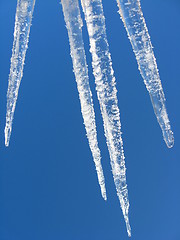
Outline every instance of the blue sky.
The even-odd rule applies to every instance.
[[[112,176],[99,107],[96,95],[91,66],[91,59],[86,28],[84,25],[83,30],[85,45],[89,67],[90,83],[95,107],[99,144],[102,154],[102,162],[105,175],[108,198],[107,203],[102,199],[91,154],[85,134],[78,95],[69,52],[69,44],[61,7],[58,1],[36,1],[34,15],[31,29],[29,46],[26,57],[23,79],[20,88],[13,126],[13,130],[9,148],[4,147],[4,133],[6,106],[6,95],[14,28],[14,21],[16,6],[16,1],[10,0],[0,0],[0,158],[0,240],[99,240],[124,240],[128,239],[122,214],[116,194]],[[104,0],[103,3],[106,20],[107,34],[109,42],[117,84],[127,171],[127,179],[130,203],[130,219],[132,230],[132,240],[180,240],[180,234],[180,192],[179,188],[180,178],[179,170],[180,166],[180,105],[180,82],[179,60],[180,50],[180,18],[180,1],[171,0],[141,1],[143,10],[151,37],[165,94],[167,100],[166,104],[173,131],[175,136],[175,144],[172,149],[168,149],[163,140],[161,131],[154,114],[151,104],[150,99],[138,70],[136,61],[124,28],[118,14],[115,0],[110,1]]]

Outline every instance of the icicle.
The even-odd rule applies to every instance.
[[[111,161],[112,170],[115,184],[117,192],[125,220],[128,234],[130,237],[131,233],[131,229],[129,223],[128,213],[129,207],[128,193],[126,181],[126,173],[125,162],[121,132],[120,113],[119,113],[117,97],[117,91],[115,85],[115,81],[114,72],[112,68],[112,62],[106,35],[105,20],[102,4],[102,0],[81,0],[81,2],[87,25],[90,43],[90,51],[92,55],[92,59],[93,71],[95,77],[96,87],[98,97],[99,101],[104,124],[104,129]]]
[[[95,115],[93,105],[92,95],[89,84],[88,69],[87,65],[82,34],[82,20],[80,15],[80,11],[79,7],[78,0],[61,0],[65,20],[68,33],[71,51],[71,55],[73,63],[73,66],[77,84],[79,95],[81,106],[82,115],[84,120],[87,136],[94,161],[96,168],[98,179],[101,189],[102,196],[106,200],[107,198],[106,193],[105,182],[101,162],[101,158],[100,151],[98,146],[96,126],[95,119]]]
[[[126,29],[127,33],[132,45],[138,64],[140,72],[144,80],[144,82],[149,93],[156,116],[163,133],[164,140],[169,148],[173,147],[174,143],[174,139],[165,105],[165,98],[157,66],[155,57],[153,52],[153,48],[151,42],[147,27],[144,19],[139,0],[117,0],[120,15]]]
[[[35,0],[18,0],[17,3],[16,15],[15,19],[14,40],[12,52],[11,65],[8,85],[7,100],[6,126],[5,127],[5,145],[8,146],[9,144],[10,136],[11,134],[13,117],[15,109],[20,84],[23,74],[23,69],[25,58],[26,52],[28,45],[28,41],[31,23],[34,8],[35,2]]]

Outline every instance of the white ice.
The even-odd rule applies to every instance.
[[[88,140],[93,157],[96,168],[98,179],[101,189],[101,193],[104,199],[107,199],[106,193],[105,182],[103,171],[101,163],[101,156],[100,151],[98,146],[97,135],[94,110],[91,90],[90,89],[89,82],[88,69],[86,59],[82,34],[82,20],[80,15],[80,11],[79,7],[78,0],[61,0],[64,16],[65,21],[68,32],[71,54],[73,64],[74,72],[77,84],[81,106],[81,109]]]
[[[166,143],[169,148],[173,147],[174,143],[174,139],[169,120],[165,105],[165,98],[157,66],[156,60],[154,54],[153,49],[148,31],[143,14],[141,9],[140,0],[117,0],[120,15],[126,29],[127,33],[132,45],[133,50],[135,54],[140,72],[144,80],[144,82],[149,93],[156,116],[160,126],[162,130],[163,136]]]
[[[125,160],[123,148],[123,143],[121,135],[121,130],[120,115],[118,106],[117,93],[115,82],[114,72],[112,67],[112,63],[111,56],[109,51],[109,47],[106,34],[105,19],[101,0],[81,0],[81,2],[86,21],[90,44],[90,51],[92,55],[92,61],[93,71],[95,78],[96,88],[99,101],[104,124],[104,128],[106,139],[111,161],[112,171],[117,192],[120,202],[123,214],[125,219],[127,230],[129,236],[131,235],[131,231],[128,214],[129,208],[128,192],[127,188],[126,179],[126,175]]]
[[[28,46],[28,42],[30,29],[32,18],[35,2],[35,0],[18,0],[17,3],[16,15],[15,20],[14,39],[12,52],[11,63],[9,78],[8,84],[7,101],[6,123],[5,130],[5,145],[8,146],[9,144],[11,134],[13,118],[17,99],[18,95],[18,92],[20,84],[23,74],[23,68],[25,59],[26,51]]]
[[[131,236],[131,229],[128,216],[129,210],[128,189],[127,191],[125,161],[121,131],[120,114],[118,106],[117,93],[114,74],[110,52],[106,34],[105,19],[103,11],[102,0],[80,0],[85,17],[90,43],[90,51],[92,55],[92,60],[93,72],[95,79],[97,93],[104,125],[104,130],[110,157],[113,176],[118,196],[126,224],[128,235]],[[116,0],[119,8],[120,15],[125,27],[138,63],[138,66],[151,99],[155,114],[162,130],[164,139],[168,147],[172,147],[174,143],[174,139],[165,105],[165,98],[150,38],[140,4],[140,0]],[[82,21],[79,7],[78,0],[61,0],[65,21],[67,27],[73,65],[81,105],[81,109],[88,140],[95,164],[102,195],[105,200],[107,199],[104,177],[101,162],[101,156],[98,144],[94,110],[91,90],[89,84],[88,69],[86,59],[82,34]],[[14,37],[8,86],[7,99],[7,107],[5,133],[5,145],[8,146],[10,139],[13,119],[19,88],[23,74],[23,69],[28,42],[35,0],[17,0],[17,5],[15,22]]]

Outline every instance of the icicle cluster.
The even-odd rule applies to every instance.
[[[81,0],[81,3],[85,18],[90,42],[90,50],[92,57],[92,63],[94,78],[95,76],[96,89],[102,115],[106,139],[109,152],[113,176],[118,196],[126,224],[128,235],[131,236],[131,229],[128,216],[129,208],[128,192],[126,181],[126,172],[125,161],[121,131],[120,114],[118,106],[117,93],[114,72],[112,66],[112,61],[109,49],[106,33],[105,19],[103,9],[102,0]],[[116,0],[119,8],[120,15],[125,27],[137,60],[138,66],[143,79],[150,96],[155,113],[163,133],[164,139],[168,147],[172,147],[174,143],[174,139],[167,113],[165,105],[165,98],[151,42],[141,8],[139,0]],[[88,68],[86,58],[82,33],[82,22],[78,0],[61,0],[65,20],[68,33],[69,40],[74,72],[77,84],[82,114],[89,144],[91,150],[95,165],[102,196],[106,201],[107,197],[106,194],[105,181],[101,161],[101,154],[98,145],[95,115],[93,104],[92,95],[89,84]],[[17,6],[15,22],[14,38],[9,79],[8,83],[7,102],[6,124],[5,129],[5,145],[8,146],[11,134],[12,124],[19,88],[23,73],[23,69],[28,42],[31,23],[35,2],[35,0],[17,0]]]

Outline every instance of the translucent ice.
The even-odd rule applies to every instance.
[[[174,144],[174,139],[169,120],[165,105],[165,98],[157,66],[156,60],[154,54],[153,49],[148,31],[143,14],[141,9],[140,0],[116,0],[119,8],[119,13],[126,29],[127,33],[132,45],[133,50],[135,54],[140,72],[144,80],[147,89],[150,95],[151,100],[157,119],[162,130],[164,139],[168,147],[171,148]]]
[[[12,52],[11,63],[9,78],[8,84],[7,101],[6,125],[5,128],[5,145],[8,147],[11,134],[13,118],[17,99],[18,95],[18,92],[20,84],[23,74],[23,68],[25,59],[26,51],[28,46],[28,42],[30,29],[32,18],[35,2],[35,0],[18,0],[17,3],[16,15],[15,20],[14,39]]]
[[[78,0],[61,0],[65,20],[69,38],[71,53],[75,77],[76,77],[77,86],[81,105],[81,109],[88,140],[95,164],[99,183],[101,188],[101,192],[104,199],[107,199],[106,193],[105,182],[101,162],[101,158],[100,151],[98,145],[96,127],[95,116],[93,104],[92,95],[89,84],[88,68],[87,66],[83,40],[82,33],[82,20],[80,15],[80,11],[79,7]]]
[[[117,93],[115,82],[114,72],[112,67],[112,63],[111,56],[109,51],[109,47],[106,34],[105,19],[101,0],[81,0],[81,2],[86,21],[90,44],[90,51],[92,55],[92,60],[93,72],[95,77],[96,89],[103,119],[104,125],[104,129],[111,161],[112,171],[117,192],[120,202],[126,224],[127,230],[129,237],[131,234],[131,230],[128,216],[129,206],[128,193],[126,181],[126,175],[125,160],[123,148],[123,143],[121,135],[121,130],[120,115],[118,106]]]

